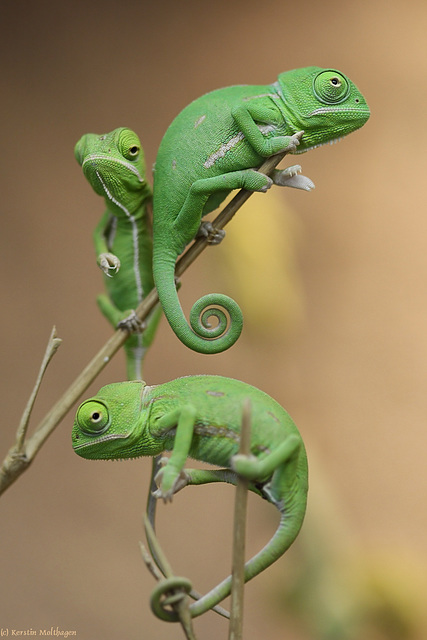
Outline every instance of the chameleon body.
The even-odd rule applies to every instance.
[[[142,362],[147,349],[153,339],[160,313],[155,310],[143,334],[133,311],[154,286],[152,271],[152,240],[148,222],[147,206],[151,203],[152,193],[146,178],[144,156],[139,137],[128,128],[119,128],[105,135],[85,134],[75,146],[75,155],[86,177],[96,193],[104,197],[107,208],[94,233],[94,241],[98,263],[104,274],[105,285],[108,293],[98,296],[97,301],[102,312],[114,327],[121,326],[134,332],[125,343],[128,379],[141,379]]]
[[[307,461],[303,442],[297,428],[288,414],[278,403],[262,391],[240,381],[218,376],[188,376],[155,386],[148,386],[143,382],[113,383],[102,388],[97,395],[81,404],[77,412],[72,433],[73,447],[77,454],[87,459],[119,459],[158,455],[165,451],[172,451],[171,456],[155,478],[159,487],[156,496],[169,501],[175,492],[187,485],[220,481],[235,484],[238,473],[250,479],[250,489],[265,498],[277,507],[281,516],[277,531],[268,544],[245,565],[245,581],[249,580],[269,566],[287,550],[298,534],[304,518],[308,485]],[[231,576],[190,606],[192,617],[203,613],[225,598],[230,593]],[[248,398],[251,406],[251,456],[238,454],[243,406]],[[208,470],[183,469],[188,456],[223,468]]]
[[[355,85],[342,73],[317,67],[307,67],[280,74],[274,84],[263,86],[232,86],[211,92],[195,100],[176,117],[164,135],[157,154],[154,175],[153,208],[153,273],[161,304],[170,325],[180,340],[190,348],[201,353],[217,353],[230,347],[239,337],[242,326],[242,315],[238,306],[229,297],[213,294],[201,298],[191,310],[189,327],[183,313],[175,287],[174,272],[177,257],[198,233],[203,216],[217,207],[230,191],[242,188],[253,191],[265,191],[273,184],[309,189],[312,184],[306,177],[294,175],[300,170],[299,166],[274,171],[270,178],[256,170],[265,158],[285,150],[291,153],[302,153],[327,143],[331,143],[359,128],[368,120],[370,111],[365,100]],[[209,313],[202,313],[208,304],[225,308],[231,317],[228,325],[223,313],[221,329],[209,329]]]

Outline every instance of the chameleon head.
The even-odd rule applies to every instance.
[[[138,136],[131,130],[123,127],[102,135],[87,133],[77,142],[74,151],[75,157],[82,167],[84,174],[97,194],[109,199],[114,204],[128,206],[127,201],[132,193],[136,196],[142,195],[146,187],[145,174],[145,162],[143,150]]]
[[[108,384],[100,390],[97,395],[83,402],[79,407],[77,411],[72,431],[72,441],[74,450],[79,456],[89,459],[113,459],[130,458],[140,456],[139,447],[141,443],[141,435],[138,427],[143,421],[141,406],[143,394],[146,387],[145,383],[141,381]]]
[[[364,125],[370,116],[370,111],[365,99],[353,82],[342,73],[333,69],[324,69],[317,67],[308,67],[279,74],[277,85],[285,106],[285,118],[288,124],[294,132],[304,130],[304,134],[296,153],[302,153],[308,150],[321,145],[335,142]]]

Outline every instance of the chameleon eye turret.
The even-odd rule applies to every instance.
[[[350,86],[346,78],[338,72],[333,70],[326,70],[328,71],[323,71],[316,76],[313,83],[313,91],[318,100],[326,104],[338,104],[346,99],[350,91]]]
[[[110,418],[108,408],[103,402],[92,400],[88,400],[79,407],[76,417],[76,423],[83,433],[89,436],[99,436],[107,430],[110,424]]]
[[[117,146],[120,151],[125,158],[129,160],[135,160],[138,158],[141,148],[138,136],[130,129],[123,129],[120,134]]]

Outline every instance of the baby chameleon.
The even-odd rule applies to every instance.
[[[148,222],[147,206],[151,203],[151,189],[146,179],[144,153],[138,136],[131,129],[119,128],[107,134],[85,134],[75,146],[75,156],[82,168],[85,176],[97,194],[103,196],[106,204],[106,210],[94,233],[94,240],[98,263],[105,276],[105,284],[108,294],[98,296],[97,301],[101,311],[114,327],[121,326],[134,332],[125,343],[128,379],[141,379],[143,358],[154,337],[160,315],[158,309],[152,314],[144,331],[136,318],[134,310],[154,286],[152,270],[152,240]]]
[[[245,564],[245,581],[250,580],[276,561],[287,550],[299,533],[305,514],[308,485],[307,459],[303,442],[296,426],[286,411],[274,400],[263,392],[248,384],[226,377],[197,375],[181,378],[155,386],[148,386],[142,381],[115,383],[103,387],[96,396],[83,402],[78,408],[72,432],[73,448],[79,456],[89,459],[125,459],[143,456],[156,456],[165,451],[171,451],[170,457],[155,478],[159,488],[155,495],[169,501],[174,493],[186,486],[217,482],[236,483],[238,473],[250,480],[250,489],[276,506],[280,513],[280,522],[275,534],[263,549]],[[190,606],[191,616],[198,616],[217,604],[230,594],[231,580],[230,576]],[[251,406],[251,456],[238,454],[243,407],[248,398]],[[222,468],[210,470],[184,469],[187,456]]]
[[[316,67],[307,67],[281,73],[274,84],[257,86],[239,85],[215,90],[193,101],[172,121],[161,142],[155,163],[153,198],[153,274],[160,301],[169,323],[176,335],[186,346],[200,353],[218,353],[232,346],[241,334],[243,318],[239,306],[227,296],[215,294],[202,297],[191,309],[189,326],[183,313],[175,287],[174,275],[176,258],[197,235],[204,215],[216,208],[233,189],[265,192],[273,184],[309,189],[313,186],[310,179],[297,175],[301,168],[297,165],[281,171],[275,170],[271,178],[257,171],[265,158],[286,150],[290,153],[302,153],[324,144],[334,142],[361,127],[369,119],[369,108],[364,98],[355,85],[342,72]],[[218,325],[209,326],[209,315],[217,316]],[[206,311],[209,304],[215,306],[215,313]],[[229,324],[223,310],[227,311],[230,318]]]

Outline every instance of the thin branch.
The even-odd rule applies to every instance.
[[[186,640],[196,640],[194,633],[192,622],[192,618],[189,609],[189,599],[188,594],[191,589],[191,583],[186,579],[175,576],[169,563],[157,539],[148,517],[145,513],[144,520],[145,530],[150,549],[155,549],[155,556],[158,560],[162,571],[165,577],[161,576],[158,578],[158,586],[153,592],[151,598],[151,604],[153,612],[161,619],[169,621],[180,621]],[[157,572],[155,566],[151,561],[150,557],[146,552],[145,548],[141,545],[144,560],[148,567],[155,577]]]
[[[146,509],[146,515],[153,531],[155,532],[156,528],[155,522],[157,506],[157,498],[153,496],[157,488],[155,477],[159,468],[159,461],[161,456],[153,457],[152,464],[152,469]],[[156,549],[150,546],[150,538],[147,536],[150,556],[145,548],[142,550],[144,561],[151,573],[154,575],[157,569],[165,575],[164,569],[162,565],[162,561],[156,555]],[[229,619],[230,615],[228,611],[219,605],[215,605],[212,609],[212,611],[225,618]],[[197,591],[192,588],[189,594],[193,600],[198,600],[203,596]],[[147,558],[146,560],[145,554],[147,554]]]
[[[34,387],[22,416],[17,432],[16,445],[16,449],[18,453],[22,453],[25,439],[29,424],[29,422],[33,407],[45,373],[49,364],[62,342],[62,340],[56,336],[56,328],[53,327],[48,343]]]
[[[34,387],[31,393],[17,429],[15,443],[11,448],[5,458],[0,468],[0,493],[24,470],[28,467],[32,459],[27,453],[27,445],[26,436],[32,411],[45,373],[49,364],[62,342],[56,335],[56,328],[53,327],[39,371]]]
[[[230,611],[229,640],[241,640],[242,636],[243,618],[244,583],[245,553],[246,522],[247,506],[247,495],[249,482],[246,478],[239,476],[237,482],[235,497],[234,522],[233,545],[232,572],[231,604]],[[250,449],[251,407],[250,401],[248,398],[244,405],[242,421],[240,447],[240,454],[249,455]]]
[[[37,426],[33,434],[24,447],[25,451],[18,454],[15,447],[11,449],[0,469],[0,495],[26,470],[46,440],[88,387],[95,379],[125,342],[129,334],[126,330],[119,328],[111,337],[89,363]],[[222,229],[233,217],[237,211],[253,193],[246,190],[240,190],[236,196],[225,206],[212,223],[214,229]],[[198,238],[181,257],[177,262],[176,274],[179,278],[209,244],[208,238]],[[135,311],[137,316],[141,321],[146,318],[158,302],[157,290],[153,289]],[[260,166],[259,171],[268,176],[288,152],[283,152],[269,158]]]

